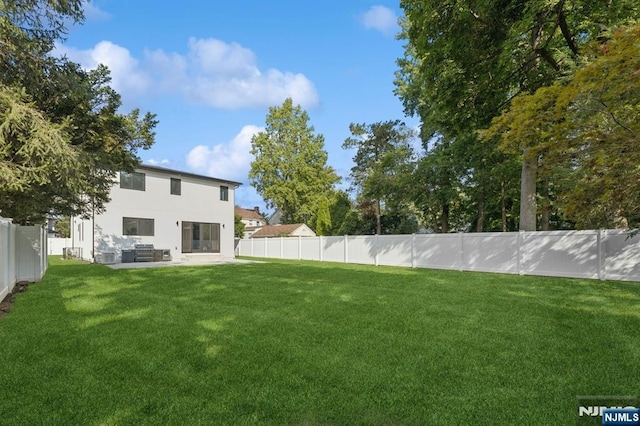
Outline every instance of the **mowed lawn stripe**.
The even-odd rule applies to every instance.
[[[12,424],[528,424],[574,424],[577,419],[577,395],[637,395],[640,366],[640,286],[636,283],[609,282],[289,261],[272,261],[250,264],[121,270],[52,258],[44,281],[30,286],[0,323],[0,374],[3,390],[1,423]]]

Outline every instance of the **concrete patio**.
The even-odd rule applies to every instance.
[[[237,264],[260,263],[256,261],[240,259],[222,256],[210,255],[190,255],[179,259],[174,259],[170,261],[142,262],[134,262],[110,264],[104,265],[114,269],[125,269],[148,268],[179,266],[217,265],[228,264]]]

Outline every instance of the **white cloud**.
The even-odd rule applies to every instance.
[[[393,10],[383,6],[373,6],[366,12],[362,15],[361,20],[366,29],[373,29],[381,32],[386,35],[393,35],[397,33],[399,29],[398,22],[398,18]]]
[[[153,165],[156,166],[165,166],[170,164],[170,160],[166,159],[161,160],[149,159],[145,161],[143,161],[147,164]]]
[[[108,41],[102,41],[97,44],[92,49],[84,50],[77,49],[63,45],[56,45],[56,54],[61,55],[65,55],[71,60],[80,64],[86,69],[93,70],[100,64],[106,65],[110,70],[112,80],[110,86],[125,98],[135,96],[146,93],[152,86],[151,76],[143,69],[138,61],[131,54],[128,49],[122,47]]]
[[[260,70],[257,65],[257,58],[252,51],[236,43],[228,43],[215,39],[200,39],[190,38],[188,45],[188,53],[184,55],[173,53],[168,54],[160,50],[145,53],[151,69],[158,70],[158,77],[164,90],[181,95],[191,102],[221,108],[257,107],[279,105],[288,97],[292,98],[296,104],[306,107],[313,107],[319,104],[318,95],[312,82],[301,73],[284,72],[276,69]]]
[[[94,69],[101,63],[107,65],[111,71],[113,88],[125,98],[154,93],[179,95],[189,102],[219,108],[263,107],[279,105],[288,97],[304,108],[314,107],[319,104],[318,94],[312,82],[302,74],[275,69],[259,70],[256,55],[250,50],[236,43],[228,43],[215,39],[199,39],[191,38],[188,43],[188,52],[184,54],[174,52],[168,53],[162,50],[146,51],[142,60],[136,59],[129,50],[109,41],[102,41],[90,49],[82,50],[62,45],[56,46],[56,54],[65,55],[70,59],[81,64],[86,69]]]
[[[186,161],[188,167],[197,172],[222,179],[226,179],[243,182],[247,180],[250,164],[253,159],[251,152],[251,137],[264,129],[251,125],[246,125],[232,141],[215,145],[212,147],[201,145],[195,147],[187,154]]]
[[[82,5],[84,14],[87,20],[96,21],[102,21],[107,20],[111,18],[111,14],[108,13],[102,10],[91,1],[89,0],[85,0]]]

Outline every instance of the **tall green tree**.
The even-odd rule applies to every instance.
[[[137,151],[151,147],[154,139],[155,116],[149,113],[142,115],[137,109],[125,115],[119,112],[121,105],[120,96],[109,87],[110,77],[108,69],[102,66],[92,71],[83,71],[79,65],[64,58],[51,57],[51,51],[55,41],[60,41],[66,33],[66,25],[83,21],[81,0],[52,1],[44,0],[19,1],[15,0],[1,0],[0,5],[0,88],[2,95],[0,110],[2,132],[0,140],[0,166],[5,172],[0,189],[0,207],[3,215],[11,217],[18,223],[40,223],[49,215],[85,215],[103,210],[117,170],[131,171],[140,161]]]
[[[55,42],[63,39],[67,33],[67,26],[83,22],[84,18],[83,9],[84,0],[0,0],[0,79],[5,83],[14,82],[21,76],[28,75],[33,81],[46,79],[45,75],[41,74],[43,63],[47,61],[47,56],[53,48]]]
[[[6,217],[11,217],[20,224],[25,214],[38,209],[40,195],[37,190],[44,187],[56,187],[62,191],[77,191],[79,174],[77,168],[80,157],[79,151],[68,143],[68,135],[69,123],[59,124],[53,123],[34,106],[24,91],[7,87],[0,84],[0,213]]]
[[[328,235],[338,236],[347,235],[353,235],[357,233],[356,231],[358,223],[358,213],[355,208],[354,204],[347,193],[341,189],[340,191],[334,191],[334,196],[330,208],[331,227],[327,234]]]
[[[375,205],[376,228],[376,234],[382,234],[382,217],[384,208],[391,212],[401,210],[409,201],[406,197],[409,180],[414,164],[414,155],[410,144],[415,132],[399,120],[368,124],[356,124],[352,123],[349,127],[352,135],[343,142],[343,149],[356,149],[353,159],[354,165],[351,170],[350,176],[352,187],[363,200],[371,200]]]
[[[592,42],[586,49],[585,65],[581,67],[567,80],[538,90],[534,93],[516,97],[508,111],[493,120],[492,126],[482,134],[487,138],[498,137],[506,150],[527,141],[534,141],[535,150],[545,150],[548,166],[553,167],[564,166],[565,173],[558,188],[558,201],[568,217],[581,228],[640,226],[640,170],[638,166],[640,162],[640,59],[640,24],[616,31],[611,37]]]
[[[251,152],[254,156],[249,174],[251,184],[263,198],[269,208],[281,209],[283,216],[282,223],[315,223],[319,216],[324,230],[329,226],[326,215],[334,184],[338,182],[339,178],[332,168],[327,165],[327,153],[324,148],[324,137],[320,134],[314,134],[314,128],[308,124],[309,116],[299,105],[294,106],[291,98],[287,98],[280,107],[270,107],[266,120],[265,130],[253,136]]]
[[[548,86],[571,75],[583,59],[583,47],[588,41],[609,36],[614,28],[639,17],[640,7],[636,1],[622,0],[617,2],[509,0],[499,2],[490,0],[462,3],[455,0],[401,0],[405,15],[401,37],[407,40],[404,57],[398,61],[397,86],[396,92],[401,98],[408,114],[420,116],[423,126],[423,142],[437,134],[457,143],[470,140],[477,130],[488,127],[493,118],[509,107],[511,99],[520,93],[532,93],[542,87]],[[521,163],[520,229],[529,230],[536,229],[538,189],[545,185],[539,185],[538,166],[545,152],[535,149],[535,141],[524,141],[519,147]],[[468,164],[475,180],[491,174],[479,172],[482,167],[492,168],[491,164],[475,161]],[[490,156],[473,156],[477,160]]]
[[[416,206],[422,214],[423,220],[433,231],[446,233],[453,229],[462,230],[466,228],[467,221],[462,212],[465,194],[458,175],[461,171],[455,167],[454,145],[446,140],[440,140],[420,159],[412,180],[413,184],[409,191]]]
[[[5,185],[0,188],[0,208],[5,216],[12,217],[18,223],[38,223],[50,215],[85,215],[103,210],[117,171],[132,171],[139,163],[138,150],[150,148],[154,141],[155,116],[148,113],[142,116],[137,109],[127,114],[119,114],[120,96],[109,87],[109,71],[103,67],[87,72],[80,69],[79,65],[63,61],[39,87],[29,89],[38,96],[29,95],[26,89],[13,89],[5,86],[3,101],[0,105],[0,118],[3,131],[0,140],[0,160],[7,171],[3,180]],[[51,140],[55,136],[55,144]]]

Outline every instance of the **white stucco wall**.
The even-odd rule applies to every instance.
[[[173,259],[182,258],[182,221],[220,224],[220,255],[234,257],[234,184],[190,175],[184,175],[177,171],[162,171],[142,167],[137,171],[145,173],[145,191],[120,188],[119,177],[111,191],[111,201],[107,204],[105,213],[95,216],[95,228],[90,220],[72,219],[73,247],[83,247],[83,258],[90,259],[93,245],[97,254],[104,252],[115,252],[119,260],[121,250],[133,248],[135,244],[153,244],[156,249],[170,249]],[[154,219],[154,236],[123,236],[123,217]],[[181,180],[181,195],[170,194],[170,178],[177,178]],[[220,186],[229,187],[227,201],[220,200]],[[91,237],[92,229],[95,229],[95,241]]]

